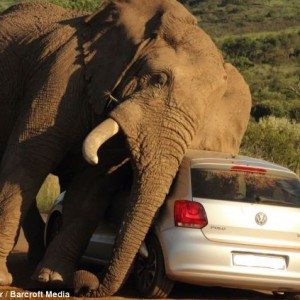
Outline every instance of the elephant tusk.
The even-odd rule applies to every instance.
[[[83,155],[86,161],[91,164],[93,165],[97,165],[99,160],[98,157],[97,153],[99,148],[109,139],[115,135],[119,132],[119,125],[113,119],[109,118],[108,118],[97,126],[94,130],[92,130],[86,138],[83,144],[83,150],[82,148]]]

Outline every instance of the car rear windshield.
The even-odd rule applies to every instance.
[[[296,178],[290,178],[263,174],[243,172],[239,172],[227,170],[205,170],[198,168],[191,168],[192,187],[193,197],[210,199],[235,201],[264,203],[268,204],[294,206],[300,207],[300,181]]]

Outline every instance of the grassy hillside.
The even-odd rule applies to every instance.
[[[267,159],[288,166],[300,174],[300,45],[300,0],[180,0],[197,17],[199,25],[211,36],[222,51],[226,59],[238,67],[246,79],[250,86],[253,98],[252,119],[242,144],[242,153]],[[67,8],[90,11],[95,10],[102,0],[47,0]],[[19,1],[0,0],[0,11]],[[45,186],[40,194],[42,198],[51,193],[51,183]]]
[[[299,14],[300,6],[300,2],[297,0],[216,0],[212,1],[208,0],[182,0],[181,2],[183,3],[197,16],[199,24],[213,37],[231,37],[233,34],[238,35],[248,33],[255,33],[275,31],[280,31],[287,28],[299,26],[300,18]]]
[[[238,67],[250,86],[253,98],[252,119],[242,145],[242,152],[246,154],[264,158],[288,166],[300,174],[300,61],[300,1],[296,0],[217,0],[213,1],[205,0],[181,0],[197,17],[199,25],[211,36],[222,51],[226,59]]]
[[[61,6],[67,8],[79,10],[84,11],[90,11],[94,10],[98,7],[101,2],[101,0],[37,0],[38,1],[45,1],[53,3]],[[20,2],[23,0],[20,0],[0,0],[0,11],[4,10],[5,9],[13,4]],[[24,2],[32,1],[36,1],[34,0],[24,0],[23,1]]]

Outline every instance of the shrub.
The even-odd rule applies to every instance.
[[[242,143],[241,152],[246,155],[262,158],[285,166],[293,170],[299,174],[300,172],[300,123],[291,122],[285,118],[277,118],[273,116],[261,119],[258,123],[252,121],[250,122]]]
[[[245,70],[246,69],[254,66],[254,63],[246,57],[242,56],[239,56],[235,58],[235,66],[240,69],[243,70]]]
[[[256,121],[264,117],[272,115],[276,117],[282,118],[283,117],[289,119],[291,119],[297,122],[300,122],[299,115],[300,105],[300,101],[293,101],[271,100],[264,100],[259,103],[254,105],[252,108],[251,112],[251,116],[255,118]]]
[[[8,0],[4,1],[6,0],[1,0],[0,3],[0,12],[4,11],[6,9],[10,6],[16,3],[15,2],[14,0]]]
[[[226,56],[227,56],[232,59],[235,59],[239,57],[244,57],[250,59],[248,60],[252,60],[257,47],[256,42],[255,40],[249,38],[243,37],[241,38],[229,38],[225,40],[222,46],[222,51],[225,52]]]
[[[49,175],[45,181],[39,192],[37,196],[37,205],[41,213],[48,213],[51,209],[54,201],[60,193],[60,189],[57,177],[50,175]]]
[[[293,106],[291,110],[290,111],[290,117],[293,121],[294,120],[299,123],[300,121],[300,100],[298,101],[296,101]]]
[[[222,0],[220,6],[226,6],[231,4],[238,5],[244,4],[244,1],[242,0]]]
[[[299,107],[300,97],[299,72],[296,65],[289,65],[291,66],[283,65],[272,66],[270,65],[256,64],[255,66],[243,69],[241,71],[250,87],[253,101],[253,115],[256,119],[268,115],[272,114],[277,117],[282,117],[291,118],[299,122]]]
[[[290,60],[297,59],[299,51],[299,42],[300,36],[298,31],[294,33],[283,33],[276,35],[270,35],[263,37],[259,37],[253,38],[247,37],[229,38],[224,41],[221,48],[227,57],[229,59],[235,63],[239,63],[235,60],[239,57],[244,57],[248,59],[254,63],[265,63],[272,64],[285,62],[289,62]]]

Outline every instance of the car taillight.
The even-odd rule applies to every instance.
[[[200,229],[206,226],[208,222],[207,219],[206,213],[204,208],[200,203],[186,200],[176,200],[174,206],[174,221],[176,226],[181,227],[200,228]]]
[[[242,172],[257,173],[262,174],[266,174],[266,169],[262,168],[248,166],[240,165],[234,165],[236,166],[232,166],[230,170],[233,171]]]

